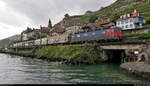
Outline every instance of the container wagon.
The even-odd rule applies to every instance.
[[[47,45],[48,40],[46,39],[48,38],[42,38],[41,41],[41,45]]]
[[[40,39],[36,39],[38,40],[35,40],[34,44],[35,46],[39,46],[40,44]]]

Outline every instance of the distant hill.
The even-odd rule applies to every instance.
[[[9,37],[5,39],[0,40],[0,48],[5,48],[6,47],[14,41],[18,40],[19,38],[20,40],[20,35],[16,35]]]
[[[117,0],[117,1],[109,6],[105,7],[101,7],[98,11],[93,12],[91,11],[87,11],[84,15],[72,16],[68,16],[63,19],[63,21],[61,21],[57,24],[54,26],[61,25],[62,25],[62,23],[65,25],[69,24],[78,23],[84,24],[87,23],[94,23],[108,21],[106,20],[114,21],[122,15],[126,13],[129,13],[134,11],[134,9],[136,9],[138,13],[139,11],[140,15],[145,17],[146,21],[150,22],[150,0]]]

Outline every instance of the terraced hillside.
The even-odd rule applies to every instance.
[[[132,12],[134,9],[138,10],[136,11],[139,12],[142,17],[143,15],[146,19],[147,23],[150,23],[150,0],[117,0],[116,2],[111,5],[107,7],[101,8],[100,10],[93,12],[86,13],[85,15],[74,16],[70,16],[70,17],[63,19],[65,20],[65,24],[82,23],[80,24],[89,23],[94,23],[101,22],[106,20],[115,21],[118,17],[119,19],[119,16],[124,14],[127,13]],[[60,25],[58,24],[60,23],[56,24],[56,25]]]

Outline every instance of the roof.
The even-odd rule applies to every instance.
[[[33,31],[31,28],[27,27],[27,29],[21,33],[28,33]]]
[[[130,13],[131,14],[126,14],[129,16],[123,17],[123,14],[121,19],[121,15],[120,18],[115,21],[119,21],[124,20],[131,18],[139,17],[141,18],[145,18],[139,15],[140,14],[136,12],[136,9],[135,11]]]
[[[43,31],[47,31],[51,29],[52,28],[46,27],[41,27],[42,32]]]
[[[127,20],[125,19],[127,19],[139,17],[140,18],[145,18],[141,16],[131,16],[133,17],[121,18],[123,19],[120,18],[115,21]]]

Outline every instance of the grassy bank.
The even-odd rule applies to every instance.
[[[40,48],[36,49],[26,50],[21,50],[17,51],[17,53],[24,54],[33,54],[37,56],[46,56],[52,58],[56,58],[60,57],[65,59],[69,59],[71,58],[79,62],[83,61],[85,62],[89,62],[87,63],[93,64],[97,62],[100,62],[101,60],[100,54],[98,49],[97,48],[95,44],[83,44],[85,45],[80,46],[82,45],[73,45],[57,46],[44,46]]]
[[[125,41],[136,41],[145,40],[149,40],[150,38],[150,31],[146,32],[148,33],[139,33],[129,34],[125,34]]]

